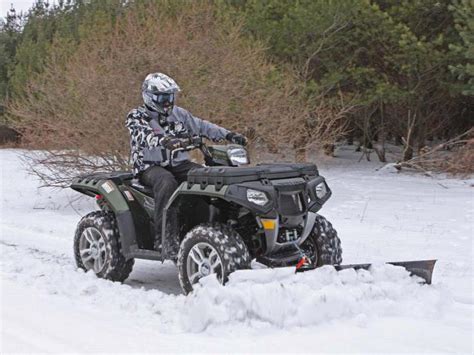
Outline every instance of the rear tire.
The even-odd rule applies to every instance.
[[[92,270],[98,277],[114,281],[122,282],[128,277],[132,270],[134,263],[134,259],[126,259],[122,253],[119,240],[119,233],[114,214],[110,212],[98,211],[94,211],[83,217],[78,224],[75,234],[74,241],[74,254],[77,267],[87,271]]]
[[[320,215],[317,215],[314,225],[313,230],[307,240],[303,243],[302,248],[310,258],[313,264],[317,266],[328,265],[337,265],[342,263],[342,251],[341,242],[337,234],[337,232],[329,221],[324,217]]]
[[[238,233],[227,225],[216,223],[206,223],[195,227],[187,233],[181,244],[178,255],[178,262],[179,280],[184,293],[187,294],[193,291],[193,284],[197,283],[200,278],[212,274],[216,274],[217,279],[223,284],[228,280],[228,275],[237,270],[250,268],[251,259],[246,245]]]

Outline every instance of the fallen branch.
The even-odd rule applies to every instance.
[[[431,177],[430,171],[442,171],[455,174],[470,174],[474,173],[474,127],[467,131],[443,143],[437,145],[406,161],[398,161],[395,166],[399,171],[403,168],[408,168],[420,171]],[[446,151],[456,149],[451,155]]]

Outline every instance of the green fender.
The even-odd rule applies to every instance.
[[[136,244],[135,228],[131,212],[127,202],[120,190],[113,180],[96,178],[92,177],[83,177],[75,178],[70,186],[73,189],[88,196],[95,197],[96,195],[100,195],[106,200],[107,204],[115,214],[120,236],[120,240],[122,252],[127,258],[131,257],[131,246]]]

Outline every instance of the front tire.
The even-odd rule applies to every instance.
[[[237,270],[250,268],[251,259],[247,248],[244,242],[238,233],[227,225],[216,223],[205,223],[197,226],[187,233],[181,244],[178,255],[178,262],[179,280],[184,293],[187,294],[193,291],[193,285],[197,283],[199,279],[210,274],[216,274],[217,279],[223,284],[228,280],[228,275]]]
[[[74,254],[77,267],[87,271],[92,270],[98,277],[114,281],[122,282],[128,277],[132,270],[135,259],[126,259],[121,251],[119,239],[119,232],[116,223],[115,217],[112,212],[94,211],[83,217],[79,223],[76,230],[74,240]]]
[[[302,246],[303,250],[311,260],[311,262],[317,266],[328,265],[337,265],[342,263],[342,251],[341,242],[335,229],[329,221],[324,217],[320,215],[317,215],[313,229],[310,235]]]

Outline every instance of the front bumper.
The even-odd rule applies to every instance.
[[[266,250],[264,255],[270,255],[276,253],[293,245],[301,246],[306,240],[312,231],[317,213],[308,211],[303,219],[302,226],[293,226],[296,227],[300,227],[299,230],[298,237],[294,240],[282,242],[279,238],[282,229],[291,229],[286,226],[280,224],[280,217],[270,220],[274,223],[268,223],[269,219],[265,219],[257,217],[258,224],[264,229],[265,236]],[[274,228],[271,228],[272,224]]]
[[[314,176],[306,178],[298,178],[258,181],[229,186],[226,194],[226,198],[235,202],[253,212],[256,216],[258,225],[264,233],[265,243],[265,249],[264,256],[269,256],[287,249],[293,245],[300,246],[306,241],[313,228],[317,213],[323,205],[331,196],[331,191],[322,176]],[[269,202],[263,206],[256,205],[248,201],[246,197],[247,189],[262,191],[267,195]],[[322,198],[318,198],[315,187],[322,183],[325,184],[327,192]],[[282,237],[285,232],[288,238]]]

